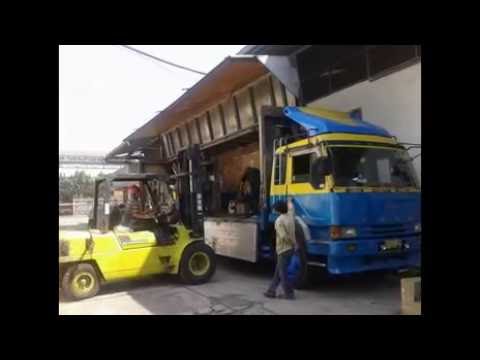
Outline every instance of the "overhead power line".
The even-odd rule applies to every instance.
[[[183,66],[170,62],[147,53],[127,45],[120,45],[123,47],[140,54],[156,60],[169,65],[175,67],[192,72],[203,75],[207,75],[205,74],[207,73],[199,71]]]

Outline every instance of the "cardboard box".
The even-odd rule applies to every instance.
[[[421,277],[413,277],[411,278],[405,278],[401,279],[401,311],[402,315],[421,315]]]

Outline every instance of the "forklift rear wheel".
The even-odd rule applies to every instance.
[[[186,248],[182,256],[180,267],[180,277],[185,283],[192,284],[199,284],[207,282],[214,274],[216,267],[215,256],[213,250],[207,245],[201,242],[196,242]]]
[[[67,298],[71,300],[79,300],[95,296],[98,292],[100,287],[98,276],[94,268],[91,264],[81,263],[70,266],[64,273],[62,281],[62,289]]]

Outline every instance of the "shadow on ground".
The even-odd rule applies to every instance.
[[[258,285],[262,283],[267,287],[273,274],[273,264],[254,264],[239,260],[218,257],[217,273],[202,291],[197,291],[195,286],[186,286],[177,277],[173,276],[156,280],[145,281],[141,284],[131,284],[129,295],[150,312],[156,314],[172,313],[177,314],[218,314],[212,309],[219,308],[219,314],[248,314],[250,307],[253,314],[268,314],[268,309],[263,308],[263,301],[258,299],[262,291]],[[308,298],[319,298],[312,301],[342,301],[342,299],[360,299],[360,301],[371,301],[372,307],[376,303],[381,303],[385,301],[383,297],[388,295],[376,295],[394,292],[399,288],[399,276],[382,273],[369,273],[343,277],[327,278],[320,276],[312,281],[309,287],[301,291],[304,295],[309,293]],[[223,292],[230,288],[231,283],[249,283],[251,278],[251,291],[243,294],[241,289],[218,297],[212,295],[208,289],[217,289],[221,287]],[[159,282],[166,286],[172,286],[172,290],[161,290],[157,288],[151,292],[135,291],[139,287],[158,286]],[[252,296],[252,291],[256,294]]]
[[[230,294],[217,298],[206,292],[198,291],[197,286],[184,284],[177,275],[158,275],[151,278],[114,284],[106,285],[99,295],[126,291],[129,297],[149,312],[153,314],[177,314],[194,315],[219,314],[224,315],[244,312],[255,306],[256,302],[250,300],[247,294]],[[224,290],[230,285],[240,279],[245,283],[250,278],[258,283],[259,279],[267,284],[273,272],[272,264],[255,264],[233,259],[217,257],[217,272],[206,286],[220,287]]]
[[[380,272],[373,272],[339,276],[329,276],[325,274],[325,271],[317,268],[312,268],[309,278],[309,284],[307,288],[310,291],[337,291],[343,288],[352,291],[357,291],[374,290],[387,287],[393,288],[398,287],[400,279],[400,275],[392,273]],[[240,275],[260,277],[270,279],[274,271],[274,264],[269,262],[253,264],[245,261],[217,256],[217,261],[219,265],[226,268],[230,271]]]
[[[167,286],[177,286],[179,285],[178,281],[175,276],[167,275],[158,275],[135,280],[124,280],[116,282],[110,283],[106,283],[102,284],[99,292],[96,296],[108,295],[125,292],[130,294],[134,294],[145,289],[157,287],[162,285]],[[60,290],[60,294],[59,301],[67,303],[71,301],[66,298]]]

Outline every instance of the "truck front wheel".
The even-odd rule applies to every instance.
[[[308,278],[308,268],[306,256],[304,248],[299,248],[292,257],[287,269],[287,275],[290,282],[296,289],[302,289],[308,287],[309,283]]]
[[[302,289],[308,287],[309,283],[309,279],[307,259],[306,249],[305,236],[301,227],[299,223],[296,220],[295,226],[295,230],[296,240],[298,247],[291,259],[290,263],[287,269],[287,275],[290,282],[296,289]]]
[[[100,287],[99,280],[97,273],[92,265],[87,263],[81,263],[72,265],[64,272],[62,280],[62,289],[66,297],[72,300],[79,300],[95,296],[98,292]]]

